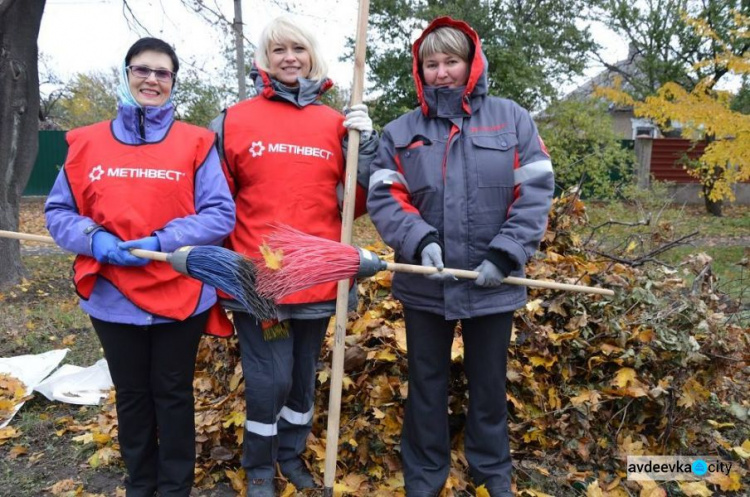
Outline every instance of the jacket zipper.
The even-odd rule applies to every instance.
[[[144,120],[145,122],[144,110],[142,109],[138,109],[139,123],[139,130],[141,137],[144,141],[146,140],[145,133]]]
[[[450,145],[453,138],[459,131],[458,127],[453,123],[450,134],[449,134],[445,150],[442,166],[442,175],[444,183],[446,178],[447,159]]]

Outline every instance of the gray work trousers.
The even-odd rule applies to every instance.
[[[451,360],[451,347],[457,322],[432,313],[405,308],[405,314],[408,355],[408,396],[402,433],[401,451],[407,497],[439,495],[448,476],[451,462],[448,411],[448,389]],[[511,462],[507,421],[506,381],[507,353],[510,340],[513,312],[461,320],[464,345],[464,365],[469,387],[469,400],[465,431],[465,454],[475,486],[484,484],[493,497],[511,497]]]
[[[289,338],[265,341],[259,321],[247,313],[234,312],[234,321],[239,339],[246,397],[246,421],[243,446],[242,465],[250,479],[274,478],[276,463],[294,465],[299,464],[299,457],[305,449],[307,436],[311,432],[315,393],[316,369],[329,318],[305,320],[291,319]]]

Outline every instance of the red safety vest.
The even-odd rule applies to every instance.
[[[92,219],[109,232],[125,241],[149,236],[176,218],[195,214],[194,195],[195,173],[205,160],[214,144],[215,135],[208,130],[176,121],[161,142],[136,145],[128,145],[117,140],[112,133],[109,121],[70,131],[67,136],[69,150],[64,170],[79,213]],[[134,267],[101,264],[91,257],[78,255],[74,264],[74,280],[78,294],[85,299],[89,297],[99,276],[104,277],[133,303],[147,312],[182,321],[193,314],[199,301],[203,283],[174,271],[168,263],[153,261],[146,266]]]
[[[346,131],[342,124],[344,117],[329,107],[322,105],[309,105],[299,108],[289,103],[270,100],[261,95],[228,108],[223,128],[225,164],[230,185],[234,191],[237,214],[236,228],[226,242],[226,247],[254,258],[260,256],[259,247],[272,229],[267,223],[282,223],[318,237],[339,241],[341,232],[341,217],[337,196],[337,187],[344,182],[344,160],[341,143]],[[336,282],[318,285],[295,293],[282,300],[283,304],[312,303],[336,299]]]

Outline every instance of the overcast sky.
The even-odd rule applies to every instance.
[[[39,36],[39,48],[50,60],[52,70],[66,82],[75,73],[107,69],[119,64],[131,44],[146,33],[125,18],[122,0],[47,0]],[[356,29],[357,0],[243,0],[242,4],[245,36],[254,43],[267,22],[286,12],[277,5],[283,3],[294,5],[292,17],[312,30],[318,37],[324,57],[329,63],[329,75],[339,87],[348,88],[351,83],[353,67],[352,62],[339,62],[347,36],[354,37]],[[195,60],[197,66],[211,72],[223,61],[221,52],[221,38],[227,36],[224,31],[211,26],[196,14],[190,12],[177,0],[129,0],[129,4],[138,21],[148,29],[151,35],[159,37],[174,45],[183,65],[187,60]],[[627,56],[627,47],[610,33],[600,30],[594,30],[597,41],[609,47],[604,56],[609,63]],[[214,8],[218,5],[229,20],[233,18],[233,0],[205,0],[206,4]],[[592,67],[587,73],[592,74],[598,71]]]

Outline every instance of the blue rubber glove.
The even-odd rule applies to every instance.
[[[456,278],[451,274],[442,272],[444,266],[442,254],[442,250],[439,244],[433,242],[425,246],[421,253],[422,266],[433,267],[437,268],[440,272],[434,274],[426,275],[426,278],[437,281],[448,280],[455,280]]]
[[[119,238],[104,230],[100,229],[92,235],[91,247],[93,255],[98,262],[105,264],[110,262],[110,255],[118,251],[117,245],[122,241]]]
[[[140,249],[154,251],[160,251],[160,244],[157,236],[152,236],[125,242],[118,243],[118,250],[112,254],[111,259],[114,259],[115,263],[124,266],[144,266],[152,260],[135,256],[130,253],[130,249]]]
[[[475,281],[476,285],[484,287],[499,287],[507,276],[494,264],[488,260],[485,259],[474,271],[479,272],[479,276]]]

